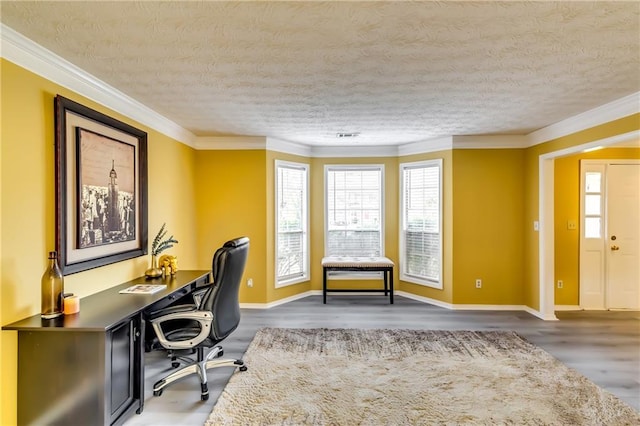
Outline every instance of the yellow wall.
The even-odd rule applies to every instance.
[[[0,321],[2,325],[36,314],[40,311],[40,278],[46,266],[47,252],[55,248],[54,141],[54,97],[59,94],[148,132],[149,234],[152,239],[164,221],[180,243],[170,251],[179,257],[179,266],[184,269],[195,268],[196,240],[194,176],[196,151],[176,141],[97,104],[3,59],[1,65],[1,124],[1,204]],[[149,266],[149,256],[142,257],[71,275],[65,277],[65,290],[83,297],[141,275]],[[2,384],[2,416],[0,423],[4,425],[16,424],[17,332],[2,330],[0,364]]]
[[[0,423],[5,419],[4,413],[10,411],[4,408],[7,403],[8,404],[7,400],[15,401],[14,399],[9,397],[4,384],[6,375],[3,369],[0,366]],[[0,191],[2,187],[2,150],[3,142],[2,108],[2,98],[0,94]],[[2,291],[2,261],[0,261],[0,325],[5,324],[1,320],[3,317],[3,306],[1,298]],[[2,214],[3,208],[2,197],[0,194],[0,237],[2,234]],[[0,365],[2,365],[3,355],[3,337],[0,333]],[[0,61],[0,82],[2,81],[3,69],[2,63]],[[0,240],[0,260],[3,259],[1,239]]]
[[[524,187],[525,197],[525,213],[524,236],[525,240],[524,255],[525,285],[524,292],[525,297],[524,304],[538,311],[540,305],[539,272],[539,235],[533,228],[533,222],[539,220],[539,157],[545,154],[627,133],[640,130],[640,114],[634,114],[629,116],[530,147],[525,150],[525,183]]]
[[[556,159],[554,163],[554,202],[555,282],[563,280],[563,288],[559,289],[555,285],[555,305],[579,305],[579,248],[581,224],[580,219],[580,159],[640,159],[640,148],[609,148],[591,152],[578,154]],[[567,227],[567,221],[573,221],[577,224],[577,228],[572,230]]]
[[[457,304],[489,304],[522,305],[524,300],[522,287],[523,275],[523,234],[524,208],[523,199],[524,169],[524,154],[522,149],[462,150],[453,151],[453,302]],[[475,279],[482,279],[482,289],[475,288]]]
[[[225,241],[242,236],[250,237],[250,249],[240,293],[240,301],[247,303],[264,303],[266,299],[267,271],[266,261],[268,248],[266,243],[267,239],[267,219],[265,215],[267,208],[266,156],[266,150],[231,150],[227,151],[199,151],[196,160],[196,212],[198,255],[198,267],[207,269],[211,268],[212,255]],[[250,288],[245,284],[248,277],[253,279],[254,287]]]

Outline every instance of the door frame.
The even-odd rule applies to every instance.
[[[640,129],[630,132],[603,139],[598,140],[543,154],[539,156],[539,196],[538,221],[533,225],[538,227],[539,233],[538,250],[539,260],[538,264],[539,280],[538,284],[539,290],[539,317],[544,320],[557,320],[555,313],[555,305],[554,282],[555,277],[554,228],[554,159],[560,157],[577,153],[590,149],[601,147],[610,147],[614,145],[640,139]]]

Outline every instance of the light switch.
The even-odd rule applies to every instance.
[[[576,221],[572,220],[568,220],[570,221],[567,221],[567,229],[570,230],[575,230],[577,229],[577,225]]]

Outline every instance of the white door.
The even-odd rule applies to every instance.
[[[612,164],[607,167],[607,239],[606,248],[607,266],[606,270],[607,282],[607,308],[614,309],[640,309],[640,303],[640,165],[626,164]]]
[[[619,161],[593,160],[581,160],[581,223],[580,256],[580,306],[584,309],[640,309],[640,162],[631,160]]]
[[[605,310],[605,258],[604,245],[606,241],[604,233],[604,219],[605,209],[604,197],[605,193],[604,180],[606,164],[595,164],[591,161],[581,160],[581,211],[580,268],[579,272],[580,286],[580,307],[587,310]]]

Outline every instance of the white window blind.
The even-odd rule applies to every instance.
[[[401,164],[401,279],[442,289],[441,279],[442,247],[441,223],[442,219],[441,192],[441,169],[442,159],[422,162]]]
[[[288,162],[276,161],[276,230],[277,234],[276,241],[276,287],[297,283],[308,279],[309,274],[308,245],[308,165]]]
[[[325,252],[327,256],[333,255],[350,256],[383,256],[382,231],[383,227],[382,208],[382,183],[383,165],[367,166],[325,166],[326,194],[326,219]]]

